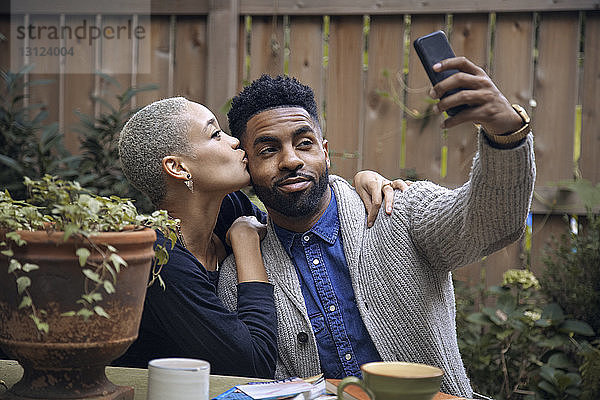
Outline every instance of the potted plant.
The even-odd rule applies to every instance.
[[[24,370],[23,378],[10,391],[11,398],[42,398],[47,399],[70,398],[119,399],[132,398],[133,388],[115,386],[104,375],[105,366],[122,354],[137,336],[149,276],[160,281],[160,268],[169,258],[164,245],[153,246],[156,236],[154,229],[161,229],[172,245],[176,240],[175,228],[177,220],[170,220],[165,211],[157,211],[150,215],[139,215],[131,201],[113,196],[103,197],[88,193],[76,182],[66,181],[47,175],[38,182],[25,178],[28,195],[27,201],[14,200],[7,191],[0,193],[0,324],[0,346],[5,353],[18,360]]]

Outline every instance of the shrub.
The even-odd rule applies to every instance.
[[[463,359],[475,391],[487,394],[499,399],[506,399],[519,397],[576,399],[581,395],[582,378],[577,366],[581,363],[577,353],[582,346],[577,341],[595,334],[586,322],[566,318],[559,304],[546,302],[537,279],[527,270],[509,270],[504,275],[503,284],[483,291],[482,287],[464,290],[458,282],[457,315],[457,325],[459,345]]]
[[[102,104],[106,110],[96,117],[78,112],[80,126],[75,130],[80,133],[81,141],[81,157],[78,180],[84,187],[101,196],[107,196],[114,195],[134,199],[138,211],[146,213],[151,212],[154,208],[150,200],[145,195],[129,184],[122,171],[118,151],[118,137],[124,125],[128,120],[140,108],[131,108],[132,97],[141,92],[154,90],[158,87],[152,84],[136,88],[128,88],[119,93],[114,94],[113,90],[122,90],[120,84],[108,75],[101,74],[102,78],[108,83],[109,91],[117,100],[116,106],[111,105],[109,101],[101,97],[93,96],[93,100]]]
[[[77,175],[75,164],[77,157],[72,157],[62,144],[63,135],[59,132],[57,123],[44,124],[48,114],[45,104],[33,104],[25,105],[25,94],[30,87],[50,82],[45,80],[27,81],[23,78],[31,70],[32,65],[14,73],[0,70],[0,163],[3,167],[0,171],[0,187],[10,190],[15,198],[23,200],[26,196],[26,190],[23,182],[25,174],[37,180],[47,174],[56,175],[67,178]]]

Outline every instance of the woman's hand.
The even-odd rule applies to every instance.
[[[259,222],[255,216],[239,216],[233,223],[226,234],[226,241],[232,248],[234,244],[240,240],[246,240],[250,235],[250,237],[254,234],[258,234],[259,241],[265,237],[266,233],[266,225]]]
[[[266,225],[261,223],[253,216],[242,216],[237,218],[229,229],[226,235],[226,241],[232,247],[237,266],[238,283],[253,281],[268,282],[268,278],[264,266],[260,249],[260,241],[266,236]]]
[[[413,183],[407,180],[398,179],[391,181],[374,171],[366,170],[357,173],[354,178],[354,185],[356,190],[364,204],[367,212],[367,226],[371,228],[377,216],[382,203],[382,198],[385,203],[385,212],[389,215],[391,215],[394,196],[394,190],[397,189],[404,191]]]

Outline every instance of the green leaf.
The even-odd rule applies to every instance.
[[[106,280],[105,280],[103,284],[104,286],[105,291],[109,294],[115,293],[115,289],[113,285],[110,281]]]
[[[35,264],[25,263],[22,267],[23,271],[25,272],[29,272],[40,269],[39,268],[39,266]]]
[[[18,294],[22,294],[31,284],[31,282],[30,278],[25,276],[22,276],[16,279],[17,286],[18,292]]]
[[[4,250],[0,251],[0,253],[8,257],[12,257],[14,255],[14,251],[13,253],[12,249],[6,249],[8,250]]]
[[[552,384],[551,384],[547,381],[541,381],[538,385],[539,388],[548,393],[558,398],[559,393],[556,390]]]
[[[571,333],[578,334],[584,336],[594,336],[594,331],[592,327],[584,321],[576,320],[565,320],[559,327],[559,331],[567,334]]]
[[[66,317],[71,317],[76,315],[75,311],[69,311],[67,312],[62,313],[59,315]]]
[[[14,259],[11,259],[9,263],[8,272],[8,273],[12,273],[17,270],[21,270],[22,268],[22,267],[19,261]]]
[[[97,273],[89,269],[84,269],[82,272],[87,278],[97,283],[102,283]]]
[[[127,266],[127,262],[120,256],[116,253],[113,253],[110,255],[110,259],[115,267],[115,268],[118,272],[120,270],[120,266],[124,266],[125,267]]]
[[[28,296],[23,296],[23,297],[20,304],[19,303],[18,309],[27,308],[25,307],[30,307],[32,304],[31,298]]]
[[[570,361],[564,353],[560,352],[554,354],[549,358],[547,363],[549,367],[564,369],[570,368],[572,365],[571,361]]]
[[[93,312],[85,308],[83,308],[78,311],[77,311],[76,315],[81,316],[86,320],[94,314]]]
[[[91,253],[90,252],[87,248],[79,248],[76,250],[76,254],[79,258],[79,263],[82,268],[85,264],[86,264],[87,260]]]
[[[6,233],[6,238],[11,240],[17,244],[20,247],[27,243],[26,242],[26,241],[22,239],[20,235],[16,232],[10,232]]]
[[[38,317],[33,314],[30,314],[29,316],[34,322],[38,331],[48,333],[49,331],[49,327],[48,323],[44,322],[38,318]]]
[[[109,319],[110,317],[101,306],[95,306],[94,309],[95,313],[102,317]]]
[[[547,381],[552,383],[555,384],[556,380],[555,376],[557,371],[556,370],[556,369],[548,365],[543,365],[540,369],[540,374],[539,372],[540,377]]]
[[[541,319],[551,320],[553,324],[559,324],[564,321],[565,317],[562,308],[556,303],[550,303],[543,308]]]
[[[490,319],[487,316],[480,312],[474,312],[476,313],[469,314],[466,318],[467,321],[478,325],[490,325],[491,323]]]

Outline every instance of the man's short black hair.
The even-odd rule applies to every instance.
[[[228,114],[228,118],[231,135],[239,139],[245,133],[247,123],[254,115],[267,110],[282,107],[300,107],[306,110],[313,120],[319,126],[318,112],[313,90],[308,86],[302,84],[297,79],[286,76],[278,76],[274,78],[268,75],[262,75],[260,78],[252,82],[249,86],[245,87],[239,95],[233,98],[231,108]]]

